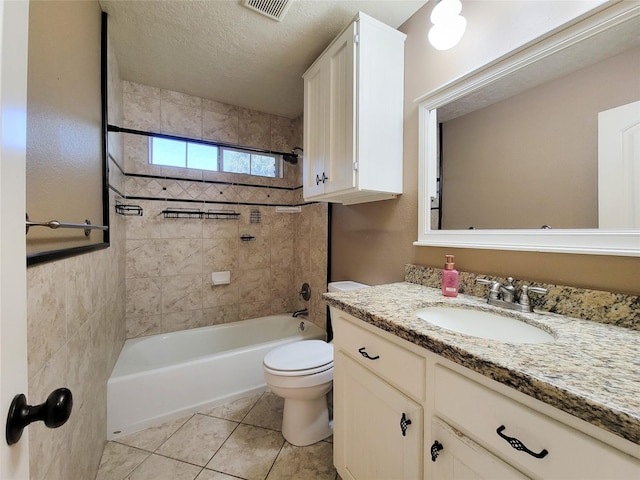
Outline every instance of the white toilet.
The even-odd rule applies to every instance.
[[[265,357],[263,363],[265,381],[273,393],[285,399],[283,417],[282,434],[287,441],[296,446],[306,446],[327,438],[332,434],[326,395],[332,389],[333,375],[333,345],[321,340],[305,340],[288,344],[270,351]],[[328,290],[332,292],[352,290],[368,286],[357,282],[344,281],[329,284]]]

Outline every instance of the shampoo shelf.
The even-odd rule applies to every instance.
[[[198,209],[178,208],[171,208],[161,211],[165,218],[179,218],[200,219],[204,218],[209,219],[238,220],[240,216],[240,213],[233,211],[226,210],[218,211],[209,210],[205,212]]]
[[[116,213],[125,216],[143,216],[143,210],[139,205],[116,204],[115,207]]]
[[[205,218],[210,219],[234,220],[238,220],[240,216],[240,213],[233,211],[226,210],[218,211],[208,210],[205,214]]]

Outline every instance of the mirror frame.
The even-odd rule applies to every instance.
[[[640,5],[619,2],[587,18],[568,25],[553,35],[544,35],[530,44],[512,52],[494,62],[449,83],[415,100],[419,105],[419,202],[418,239],[413,245],[420,246],[430,246],[587,254],[627,256],[640,256],[640,229],[571,229],[541,230],[537,229],[431,230],[431,198],[437,196],[437,170],[438,158],[437,109],[519,70],[633,18],[640,16]]]
[[[63,248],[32,253],[27,255],[26,262],[28,267],[39,264],[63,259],[107,248],[110,246],[110,220],[109,187],[107,144],[107,104],[107,68],[108,16],[103,11],[101,15],[100,48],[100,67],[101,117],[101,172],[102,176],[100,197],[102,204],[102,225],[106,226],[107,230],[95,232],[102,235],[102,241],[82,246]]]

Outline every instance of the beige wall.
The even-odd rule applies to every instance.
[[[437,266],[443,265],[445,253],[455,254],[458,268],[464,271],[506,276],[557,284],[635,294],[640,293],[640,258],[443,248],[415,247],[411,244],[417,239],[418,192],[418,110],[414,99],[534,38],[547,29],[588,10],[587,2],[506,2],[476,1],[463,3],[464,14],[468,21],[468,29],[460,44],[449,51],[438,52],[428,45],[427,35],[432,2],[428,3],[400,28],[408,35],[405,51],[404,193],[399,199],[352,206],[334,205],[332,210],[331,261],[331,280],[349,279],[374,284],[403,280],[405,263]]]
[[[119,196],[112,191],[110,195],[110,215],[111,247],[99,251],[31,267],[27,271],[28,399],[30,404],[41,403],[55,388],[66,387],[72,391],[74,403],[70,419],[59,429],[47,429],[41,421],[29,426],[30,470],[32,480],[91,479],[95,477],[106,439],[106,383],[125,339],[125,262],[125,231],[124,218],[115,214],[114,205]],[[97,29],[96,41],[99,56],[100,9],[97,2],[73,2],[66,4],[55,2],[31,2],[31,12],[45,5],[63,9],[70,8],[75,18]],[[111,109],[117,116],[122,110],[122,95],[117,65],[110,61],[109,72],[109,86]],[[94,53],[96,47],[93,43],[84,45],[84,40],[76,37],[76,29],[66,28],[62,38],[48,37],[47,42],[77,42]],[[59,175],[65,175],[70,167],[53,156],[43,166]],[[115,187],[123,184],[122,175],[111,160],[110,184]],[[113,141],[109,151],[115,161],[122,161],[121,150]],[[83,122],[65,112],[61,116],[63,122]],[[70,135],[82,135],[85,127],[68,127]],[[98,165],[101,161],[100,148],[95,148],[91,159]],[[78,102],[78,97],[68,91],[64,102]],[[56,111],[49,111],[49,119],[55,127],[58,117]],[[76,65],[68,74],[75,73],[83,79],[81,65]],[[90,80],[86,88],[100,90],[100,84]],[[33,131],[27,142],[39,141]]]
[[[640,100],[640,48],[635,48],[490,106],[444,123],[443,128],[444,179],[443,192],[443,229],[490,228],[538,228],[546,224],[556,228],[598,228],[598,112]]]

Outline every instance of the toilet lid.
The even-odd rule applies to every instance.
[[[333,361],[333,345],[327,343],[321,340],[305,340],[288,344],[270,351],[264,358],[264,365],[270,369],[281,371],[298,371],[314,369],[331,364]]]

